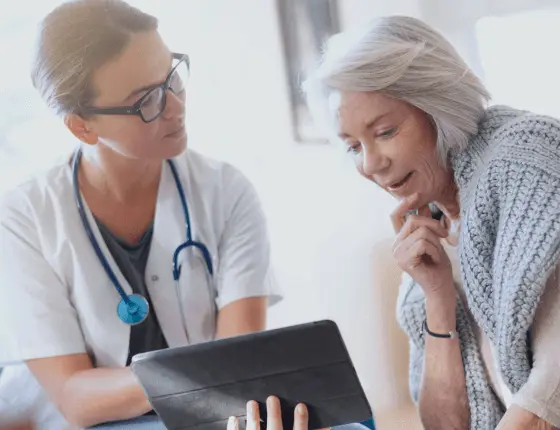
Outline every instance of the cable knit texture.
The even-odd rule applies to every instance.
[[[491,388],[473,330],[473,324],[478,324],[496,347],[499,369],[512,393],[516,392],[526,383],[532,367],[529,337],[538,304],[547,280],[560,258],[560,120],[502,106],[495,106],[488,109],[479,126],[478,134],[472,138],[466,150],[450,157],[459,191],[462,225],[459,246],[462,280],[470,313],[458,298],[457,326],[465,371],[470,411],[470,428],[478,430],[494,429],[505,412],[501,403]],[[406,275],[400,288],[397,313],[399,323],[410,339],[410,388],[413,399],[417,401],[419,395],[424,352],[424,336],[422,325],[426,312],[423,291]]]

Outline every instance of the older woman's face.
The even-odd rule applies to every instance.
[[[331,101],[336,113],[339,137],[344,141],[348,151],[354,156],[357,168],[360,174],[376,183],[397,198],[403,199],[414,193],[420,193],[419,203],[423,205],[437,200],[450,181],[450,173],[444,169],[438,161],[436,151],[436,134],[434,128],[427,115],[422,111],[403,101],[397,100],[376,92],[341,92],[333,95]]]

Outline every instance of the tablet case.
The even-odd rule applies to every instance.
[[[301,401],[309,407],[309,429],[317,429],[364,421],[372,418],[372,412],[337,326],[334,322],[326,320],[181,347],[140,354],[134,357],[131,366],[150,400],[153,407],[169,430],[191,429],[196,430],[225,430],[229,416],[246,417],[246,401],[257,400],[261,408],[262,430],[266,429],[266,415],[265,402],[268,395],[276,395],[281,399],[284,429],[292,430],[294,407]]]

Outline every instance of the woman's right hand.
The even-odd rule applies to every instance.
[[[449,232],[436,220],[432,219],[428,206],[418,207],[418,194],[413,194],[401,202],[392,214],[391,218],[394,229],[397,234],[393,247],[393,254],[401,269],[408,273],[420,286],[423,290],[427,299],[435,298],[439,299],[455,297],[455,290],[451,263],[441,243],[441,239],[446,238]],[[418,210],[418,215],[407,215],[408,211]]]
[[[283,430],[282,417],[280,403],[278,398],[274,396],[270,396],[266,401],[267,415],[267,430]],[[247,402],[247,430],[261,430],[260,422],[261,423],[258,404],[254,401]],[[308,430],[308,412],[307,407],[303,404],[298,404],[294,411],[294,421],[293,430]],[[226,430],[239,430],[239,420],[235,417],[230,417]]]

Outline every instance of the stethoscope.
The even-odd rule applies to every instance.
[[[139,294],[133,294],[127,295],[118,280],[108,261],[104,255],[95,236],[88,220],[79,188],[78,173],[79,162],[83,153],[79,148],[74,155],[72,167],[74,192],[77,208],[84,228],[87,234],[92,247],[96,253],[99,260],[117,292],[121,298],[117,306],[117,314],[120,320],[125,323],[131,325],[141,324],[147,317],[150,311],[148,302],[146,298]],[[213,266],[210,253],[207,248],[203,243],[192,240],[189,215],[187,202],[182,184],[173,161],[169,159],[167,162],[172,172],[183,210],[186,228],[186,241],[176,248],[173,255],[173,277],[176,282],[179,280],[181,273],[181,266],[178,262],[179,256],[182,251],[190,247],[194,247],[200,250],[204,258],[209,274],[213,276]]]

